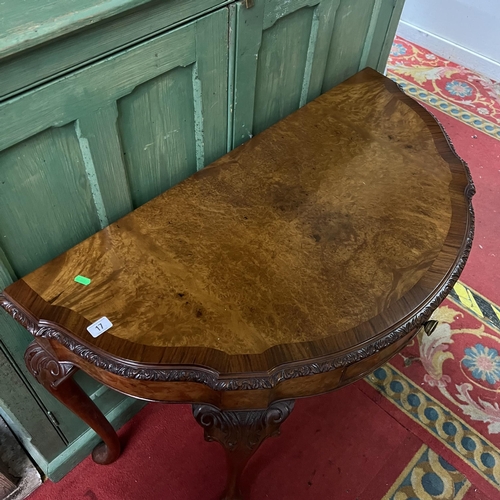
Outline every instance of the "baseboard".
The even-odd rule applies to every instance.
[[[426,31],[405,21],[401,20],[397,30],[397,35],[411,42],[421,46],[440,56],[452,61],[496,81],[500,81],[500,63],[486,57],[432,33]]]
[[[5,409],[0,406],[0,417],[6,422],[10,429],[14,432],[16,437],[33,461],[44,474],[48,467],[48,463],[44,456],[40,453],[36,447],[32,445],[32,438],[26,431],[21,423],[11,412],[5,411]]]

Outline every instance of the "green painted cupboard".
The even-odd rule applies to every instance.
[[[6,0],[8,11],[0,23],[0,289],[184,179],[367,65],[383,72],[404,0],[246,0],[242,1],[198,0],[114,0],[24,1],[22,10],[16,0]],[[26,371],[22,356],[31,336],[2,312],[0,318],[0,411],[43,471],[56,481],[90,452],[98,437],[42,389]],[[117,428],[144,405],[78,374],[77,379]]]

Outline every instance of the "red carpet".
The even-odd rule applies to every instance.
[[[433,450],[493,499],[499,496],[500,475],[497,470],[500,463],[500,409],[497,402],[500,383],[500,335],[477,320],[449,300],[445,302],[434,316],[440,324],[431,337],[421,336],[386,365],[376,371],[365,380],[369,383],[359,386],[366,394]]]
[[[249,465],[245,478],[252,500],[271,498],[276,500],[297,499],[373,500],[382,498],[418,451],[422,449],[427,450],[421,439],[392,417],[383,407],[360,390],[361,382],[331,394],[298,401],[290,419],[282,425],[282,436],[266,441]],[[89,457],[58,483],[48,481],[31,496],[29,500],[70,499],[111,500],[216,500],[223,489],[225,472],[223,451],[216,443],[204,443],[201,430],[192,417],[189,406],[150,404],[119,432],[126,446],[118,462],[105,467],[94,464]],[[488,496],[471,488],[465,477],[448,466],[445,471],[451,483],[460,490],[468,488],[466,499],[485,500]],[[456,496],[443,496],[450,499]]]
[[[394,478],[393,467],[389,465],[397,456],[411,457],[408,446],[413,450],[422,444],[407,430],[367,397],[355,385],[336,393],[297,402],[293,416],[283,424],[281,436],[264,443],[246,471],[246,482],[251,486],[251,499],[334,498],[340,500],[358,498],[377,498],[370,495],[370,490],[376,486],[382,495]],[[105,467],[96,465],[89,458],[57,484],[48,482],[33,495],[32,500],[61,498],[65,495],[72,499],[88,497],[93,500],[156,499],[187,500],[201,499],[216,500],[223,489],[225,470],[223,451],[216,443],[204,443],[201,429],[192,418],[190,407],[150,404],[120,433],[127,438],[127,446],[118,463]],[[379,485],[381,471],[387,480]]]
[[[400,500],[493,500],[500,497],[500,409],[499,405],[500,369],[500,318],[500,265],[498,243],[498,215],[500,211],[500,89],[498,85],[403,40],[397,38],[387,72],[410,94],[421,100],[441,122],[451,138],[458,153],[470,166],[478,192],[474,200],[476,215],[476,236],[470,258],[459,285],[437,313],[440,324],[433,336],[415,342],[390,362],[365,380],[334,393],[298,402],[290,418],[283,424],[281,437],[266,441],[250,463],[245,476],[251,500],[271,499]],[[203,431],[194,421],[189,407],[150,404],[119,432],[127,446],[118,462],[109,466],[98,466],[88,458],[57,484],[48,481],[31,496],[30,500],[76,499],[109,500],[216,500],[223,489],[225,474],[224,455],[218,444],[203,442]]]
[[[420,47],[398,38],[394,42],[391,56],[389,60],[387,74],[403,87],[404,91],[421,102],[442,124],[451,138],[457,152],[469,165],[478,192],[473,200],[476,216],[476,232],[472,253],[460,280],[480,292],[495,304],[500,304],[500,251],[499,247],[500,187],[500,83],[493,82],[467,69],[445,60]]]
[[[460,280],[476,290],[496,304],[500,304],[500,250],[499,245],[500,221],[500,139],[496,139],[463,123],[456,119],[430,106],[424,106],[439,120],[450,137],[458,155],[467,162],[472,173],[477,192],[473,200],[476,219],[475,234],[472,252]]]

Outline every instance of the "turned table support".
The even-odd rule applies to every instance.
[[[42,386],[71,411],[81,418],[104,440],[96,446],[92,453],[93,460],[100,464],[109,464],[113,462],[120,456],[121,448],[119,439],[114,429],[99,409],[73,378],[73,376],[77,369],[73,364],[59,361],[51,351],[49,346],[45,347],[35,340],[28,346],[24,357],[27,368]]]
[[[204,429],[205,441],[216,441],[224,447],[228,468],[228,476],[225,490],[220,500],[239,500],[243,498],[240,482],[242,474],[249,460],[266,438],[280,435],[280,426],[289,416],[294,406],[293,400],[272,403],[267,409],[243,411],[220,410],[212,406],[194,404],[192,408],[195,419]]]

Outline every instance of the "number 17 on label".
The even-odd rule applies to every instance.
[[[108,318],[104,316],[87,327],[87,331],[95,338],[99,336],[103,333],[108,330],[113,326],[111,322]]]

